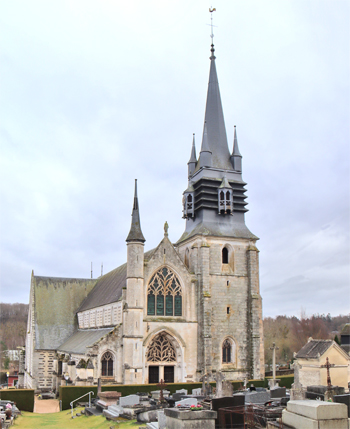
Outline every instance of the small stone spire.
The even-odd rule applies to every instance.
[[[234,134],[233,151],[231,157],[230,157],[232,165],[234,169],[235,170],[241,172],[242,170],[242,155],[241,155],[239,150],[237,137],[236,130],[236,124],[234,127]]]
[[[193,134],[193,138],[191,154],[190,159],[188,163],[188,177],[190,178],[195,170],[195,169],[197,162],[196,154],[195,141],[195,134]]]
[[[127,237],[126,242],[134,241],[138,241],[143,243],[146,241],[144,237],[141,229],[139,211],[138,203],[137,188],[137,179],[135,179],[135,183],[134,200],[132,215],[132,219],[130,231]]]
[[[207,124],[205,120],[204,126],[202,144],[199,161],[200,161],[200,163],[199,167],[211,167],[212,165],[212,152],[210,149],[208,141],[207,128]]]

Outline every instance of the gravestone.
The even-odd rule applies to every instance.
[[[305,392],[306,390],[302,385],[299,380],[299,374],[300,366],[296,361],[293,365],[294,371],[294,382],[292,385],[290,392],[290,396],[291,400],[304,400],[305,398]]]
[[[164,410],[159,410],[158,413],[158,428],[161,429],[165,429],[166,427],[166,417],[164,413]]]
[[[120,396],[119,402],[119,406],[124,407],[130,406],[137,405],[140,403],[140,397],[137,395],[127,395],[129,396],[121,397]]]
[[[178,393],[186,395],[188,394],[188,391],[185,389],[179,389],[181,390],[176,390],[176,393]]]
[[[233,395],[233,386],[231,382],[232,381],[226,380],[225,379],[222,383],[222,396],[227,397],[228,397]]]
[[[269,401],[271,400],[270,392],[268,391],[264,392],[248,392],[245,396],[245,403],[258,404],[264,404]]]
[[[215,424],[216,427],[231,427],[226,425],[228,425],[232,418],[233,427],[239,427],[239,425],[243,424],[244,420],[244,416],[241,414],[230,414],[224,412],[226,411],[220,409],[233,407],[240,406],[245,406],[245,395],[241,394],[237,394],[229,397],[213,398],[211,402],[211,406],[212,410],[218,412]]]
[[[190,407],[192,405],[198,406],[197,405],[198,402],[196,398],[187,398],[179,401],[175,402],[175,407],[179,406],[186,406]]]
[[[348,394],[338,395],[334,395],[333,400],[337,403],[342,403],[346,405],[347,405],[348,409],[348,418],[350,418],[350,393]]]
[[[201,395],[201,390],[203,389],[199,388],[196,388],[198,389],[192,389],[192,395],[199,395],[197,396]]]
[[[224,374],[223,373],[219,371],[220,372],[217,372],[215,377],[216,383],[216,398],[220,398],[220,397],[224,396],[223,393],[223,389],[222,384],[225,378]]]
[[[172,395],[172,399],[176,401],[181,401],[179,400],[183,399],[183,394],[179,393],[175,393]]]
[[[276,398],[281,398],[286,396],[286,388],[284,387],[276,387],[270,390],[271,399]]]

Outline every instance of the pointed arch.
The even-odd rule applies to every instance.
[[[167,266],[163,266],[154,273],[149,282],[147,290],[147,315],[160,316],[182,316],[182,300],[183,294],[181,284],[179,278],[171,268]]]
[[[109,351],[107,351],[102,355],[101,360],[101,376],[104,377],[112,377],[114,373],[114,358],[113,354]]]
[[[232,364],[236,363],[236,344],[233,338],[229,337],[227,337],[223,340],[221,348],[222,353],[222,364]]]
[[[177,362],[177,357],[175,348],[167,333],[164,331],[155,336],[149,345],[146,352],[146,358],[147,362],[158,363],[173,362]]]

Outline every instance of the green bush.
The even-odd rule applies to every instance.
[[[34,408],[34,390],[30,389],[13,389],[9,390],[5,389],[0,391],[0,400],[7,400],[15,402],[17,407],[21,411],[26,411],[33,412]]]

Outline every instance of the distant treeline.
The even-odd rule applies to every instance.
[[[350,321],[350,315],[340,315],[333,317],[330,314],[324,315],[317,314],[307,318],[303,315],[300,319],[296,317],[278,316],[274,318],[268,317],[264,319],[265,363],[271,364],[272,360],[272,351],[269,349],[274,341],[279,349],[276,353],[277,363],[282,364],[287,364],[293,361],[293,352],[298,352],[311,336],[315,339],[334,339],[336,334],[340,341],[340,332],[344,325]],[[28,304],[23,304],[19,303],[11,304],[0,303],[0,316],[1,350],[14,350],[20,346],[24,346],[25,342],[28,311]]]
[[[316,339],[331,339],[340,340],[340,332],[344,325],[350,321],[349,315],[339,315],[333,318],[330,314],[324,315],[317,314],[307,318],[303,315],[300,319],[294,316],[290,317],[284,316],[278,316],[274,318],[268,317],[263,320],[264,330],[265,364],[271,364],[272,360],[272,352],[271,348],[274,341],[279,349],[276,352],[276,363],[281,364],[287,364],[293,362],[293,353],[299,351],[307,342],[309,337]]]
[[[14,303],[15,304],[0,303],[0,331],[1,335],[0,344],[0,351],[7,350],[16,350],[17,347],[24,346],[25,342],[28,311],[28,304]],[[4,357],[2,353],[0,357]]]

